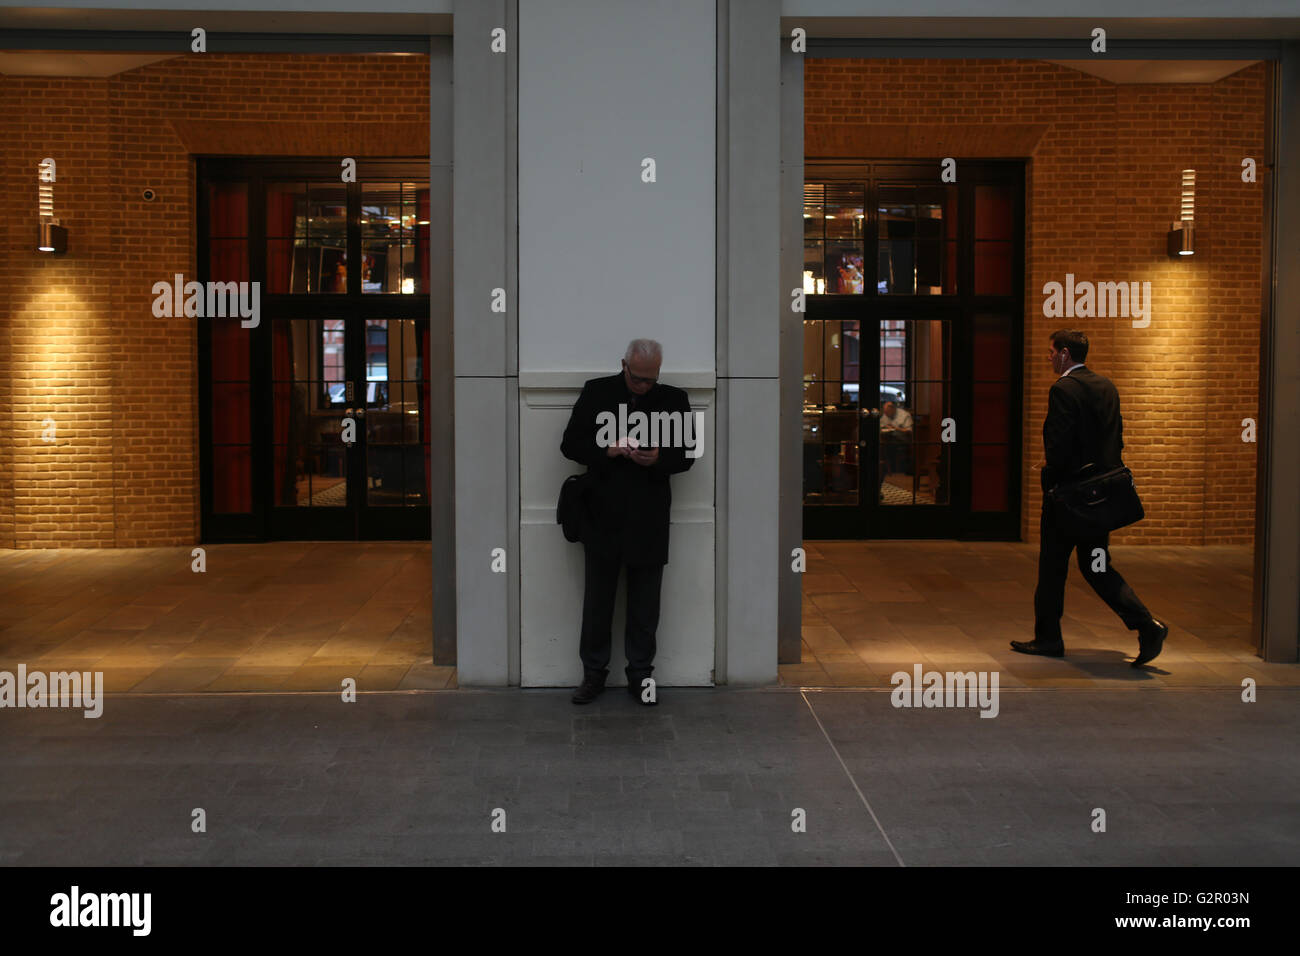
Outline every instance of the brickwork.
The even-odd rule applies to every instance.
[[[1052,374],[1046,359],[1046,336],[1061,325],[1085,328],[1093,345],[1088,364],[1117,383],[1125,419],[1125,460],[1135,471],[1149,519],[1114,536],[1117,541],[1195,544],[1251,543],[1253,539],[1256,446],[1241,442],[1242,418],[1257,417],[1262,237],[1264,187],[1241,182],[1241,159],[1252,156],[1262,165],[1265,140],[1266,68],[1258,63],[1213,84],[1119,85],[1052,63],[993,60],[864,60],[808,59],[805,66],[805,154],[811,157],[901,158],[986,157],[1027,158],[1023,534],[1032,540],[1042,499],[1033,465],[1041,455],[1041,431]],[[1044,283],[1063,280],[1068,271],[1079,281],[1151,281],[1151,325],[1140,330],[1123,318],[1055,319],[1042,315]],[[1171,261],[1165,253],[1165,234],[1177,215],[1183,168],[1196,169],[1197,254],[1189,261]]]
[[[197,541],[199,527],[196,319],[153,317],[152,283],[195,271],[194,155],[428,156],[428,58],[424,56],[189,55],[103,78],[0,77],[5,124],[0,163],[0,310],[0,547],[170,546]],[[57,160],[56,212],[69,230],[68,253],[57,258],[36,252],[37,164],[48,155]],[[54,442],[43,441],[41,423],[49,418],[55,423]],[[155,202],[142,200],[145,186],[158,190]]]

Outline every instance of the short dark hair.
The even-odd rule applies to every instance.
[[[1051,337],[1053,346],[1059,351],[1068,350],[1073,360],[1080,363],[1085,362],[1089,347],[1088,337],[1082,330],[1060,329],[1053,333]]]

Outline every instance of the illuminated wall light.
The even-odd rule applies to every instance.
[[[56,180],[56,161],[51,158],[45,158],[38,166],[38,250],[43,253],[61,254],[66,251],[67,231],[55,217],[54,198],[54,184]]]
[[[1167,254],[1172,258],[1194,255],[1194,214],[1195,192],[1195,169],[1183,169],[1182,174],[1180,204],[1180,220],[1172,224],[1171,228],[1167,235]]]

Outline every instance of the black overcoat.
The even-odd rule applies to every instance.
[[[574,406],[560,446],[563,456],[587,466],[591,479],[587,516],[583,519],[582,538],[584,546],[601,555],[639,567],[667,564],[671,500],[670,476],[689,469],[696,459],[687,456],[685,447],[661,447],[658,460],[651,466],[640,465],[625,457],[608,457],[607,449],[597,444],[599,412],[607,411],[618,417],[620,403],[630,405],[635,398],[635,412],[680,412],[683,417],[691,415],[689,400],[684,390],[658,382],[645,395],[635,396],[627,387],[622,371],[614,375],[588,380]],[[703,435],[696,431],[695,440],[702,441]]]

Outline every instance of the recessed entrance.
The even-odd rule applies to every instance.
[[[804,195],[804,287],[808,302],[804,328],[804,533],[807,538],[959,538],[1014,539],[1019,535],[1024,170],[1022,162],[959,162],[959,183],[940,183],[940,159],[924,162],[806,163]]]
[[[208,319],[199,327],[203,540],[300,539],[426,539],[430,536],[429,407],[429,189],[426,163],[360,161],[355,183],[341,183],[337,162],[204,160],[199,163],[199,260],[201,280],[261,282],[261,317],[256,326],[244,329],[239,319]]]

